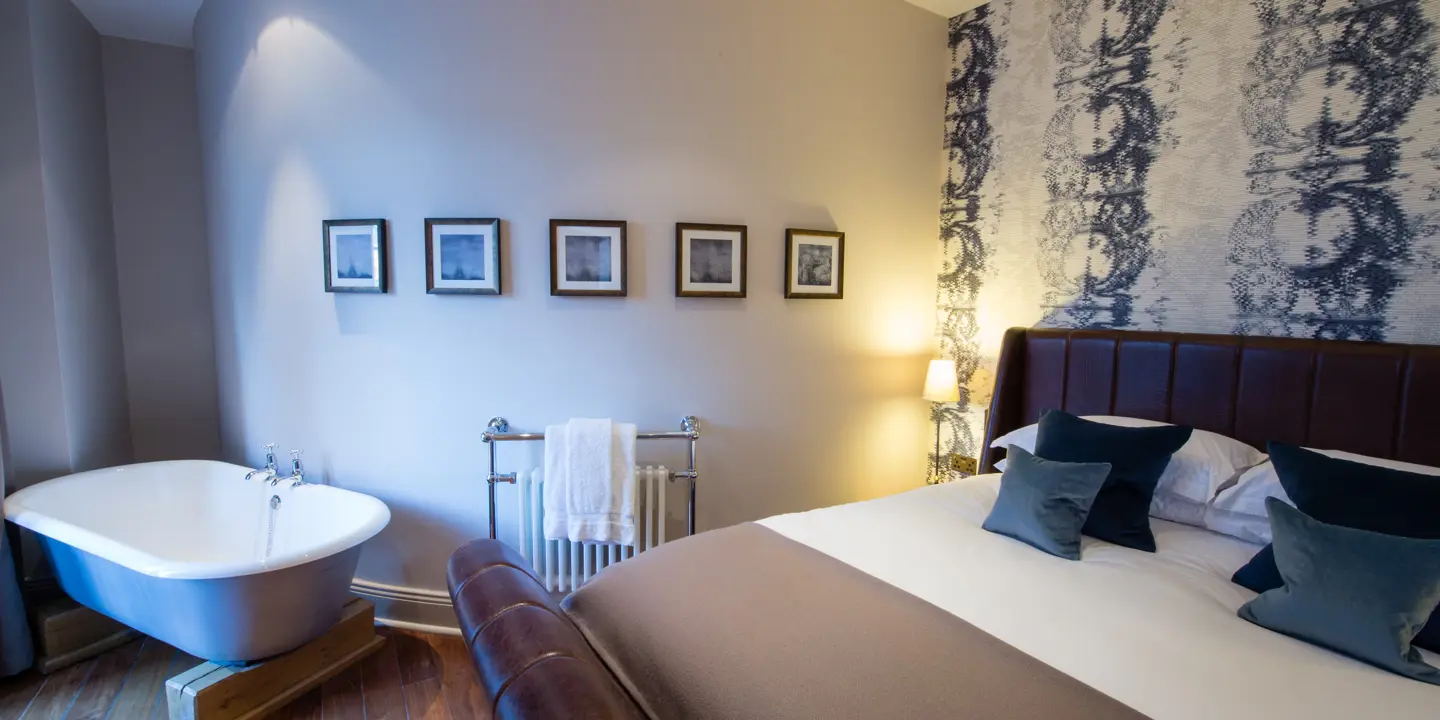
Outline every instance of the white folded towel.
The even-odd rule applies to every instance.
[[[546,427],[545,454],[545,485],[542,500],[545,514],[544,531],[546,539],[588,542],[635,544],[636,487],[634,465],[634,448],[637,430],[635,425],[604,420],[572,419],[565,425],[554,425]]]

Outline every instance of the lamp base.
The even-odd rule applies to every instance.
[[[932,410],[932,416],[935,426],[935,452],[930,467],[930,474],[926,481],[927,485],[941,484],[941,471],[944,466],[943,459],[940,451],[941,445],[941,430],[942,420],[939,403],[934,403]]]

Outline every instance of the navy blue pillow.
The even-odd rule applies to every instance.
[[[1058,462],[1042,459],[1012,444],[1007,451],[1007,463],[996,504],[982,526],[985,530],[1013,538],[1056,556],[1071,560],[1079,560],[1081,531],[1094,501],[1112,468],[1106,463],[1091,464]]]
[[[1149,511],[1156,486],[1172,455],[1188,441],[1192,432],[1191,428],[1180,426],[1137,428],[1115,426],[1089,421],[1059,410],[1051,410],[1040,418],[1035,454],[1047,460],[1075,463],[1110,463],[1111,471],[1092,507],[1083,529],[1084,534],[1119,545],[1149,552],[1157,550],[1149,522]]]
[[[1240,608],[1237,615],[1252,623],[1341,653],[1392,672],[1440,686],[1440,670],[1426,663],[1411,642],[1440,603],[1440,540],[1412,539],[1321,523],[1273,497],[1265,501],[1272,525],[1274,556],[1285,585],[1266,592]]]
[[[1322,523],[1415,539],[1440,539],[1440,478],[1333,458],[1292,445],[1271,442],[1268,450],[1281,484],[1290,499],[1300,511]],[[1232,581],[1257,592],[1265,592],[1282,586],[1284,582],[1276,566],[1272,548],[1267,546],[1232,576]],[[1440,612],[1436,612],[1415,641],[1417,646],[1440,653]]]

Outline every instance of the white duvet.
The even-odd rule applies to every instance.
[[[1216,718],[1430,720],[1440,719],[1440,688],[1395,675],[1244,622],[1234,613],[1255,594],[1228,581],[1259,547],[1201,529],[1151,519],[1159,550],[1151,555],[1085,537],[1081,562],[1060,559],[979,527],[996,499],[1000,475],[989,475],[860,503],[770,518],[761,524],[939,606],[1038,659],[1157,720],[1211,720]],[[1427,652],[1424,659],[1436,665],[1440,658]]]

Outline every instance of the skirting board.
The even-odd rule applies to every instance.
[[[377,623],[385,626],[425,633],[459,636],[460,632],[449,595],[444,592],[356,580],[351,587],[352,593],[370,600],[374,603]]]
[[[462,637],[462,632],[459,628],[446,625],[427,624],[389,618],[376,618],[376,624],[400,630],[410,631],[423,634]]]
[[[370,599],[375,604],[377,624],[425,633],[461,636],[455,615],[453,605],[448,593],[437,591],[363,581],[354,581],[351,587],[352,594]],[[552,593],[552,597],[558,602],[564,599],[567,593]]]

